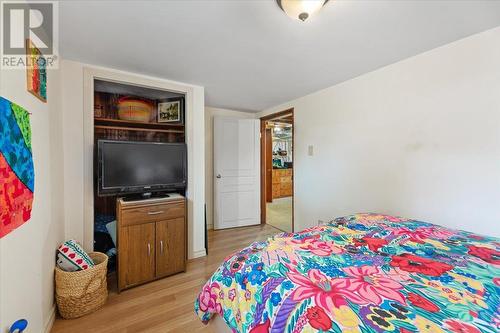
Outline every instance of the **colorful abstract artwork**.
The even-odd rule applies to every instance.
[[[339,333],[345,332],[374,333],[465,333],[500,333],[500,239],[450,229],[420,221],[378,214],[358,214],[339,218],[326,225],[314,227],[300,232],[279,234],[263,242],[256,242],[227,258],[204,286],[195,302],[195,311],[203,322],[207,323],[213,315],[219,315],[234,333]]]
[[[43,102],[47,102],[47,81],[46,60],[43,56],[39,49],[34,45],[29,38],[26,42],[27,70],[27,87],[28,91],[38,98]]]
[[[31,134],[29,118],[29,114],[26,110],[2,97],[0,97],[0,238],[4,236],[26,222],[30,219],[33,199],[34,183],[34,170],[31,147]]]

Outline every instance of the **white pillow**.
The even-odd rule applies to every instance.
[[[68,240],[59,246],[57,252],[57,256],[56,263],[59,268],[65,271],[69,271],[70,272],[75,271],[84,270],[90,267],[94,267],[95,265],[93,261],[90,257],[77,242],[76,240]]]

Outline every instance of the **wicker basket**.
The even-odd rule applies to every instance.
[[[84,270],[73,272],[67,272],[55,267],[56,300],[60,315],[66,319],[70,319],[80,317],[95,311],[104,305],[108,295],[106,275],[107,275],[107,266],[108,258],[105,254],[98,252],[92,252],[88,255],[93,259],[95,266]]]
[[[124,97],[119,100],[118,105],[118,117],[120,120],[124,120],[140,122],[149,122],[151,117],[152,109],[152,105],[145,101],[138,99],[130,97]]]

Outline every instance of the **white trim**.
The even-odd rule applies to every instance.
[[[147,87],[166,90],[185,94],[185,110],[186,142],[188,149],[188,186],[186,192],[188,203],[188,258],[205,255],[204,242],[205,229],[204,224],[204,160],[204,92],[203,87],[189,85],[167,80],[115,70],[85,65],[83,69],[83,157],[84,170],[83,179],[84,183],[83,194],[83,223],[83,245],[88,251],[93,248],[93,167],[93,144],[94,140],[93,125],[93,83],[95,78],[104,80],[122,82]]]
[[[201,250],[194,252],[191,258],[188,259],[193,259],[206,256],[206,250],[204,249],[202,250]]]
[[[50,333],[54,324],[55,320],[56,311],[56,307],[57,306],[53,305],[50,311],[48,319],[46,321],[44,328],[44,333]]]

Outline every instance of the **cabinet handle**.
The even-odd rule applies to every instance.
[[[156,211],[152,212],[148,212],[148,215],[157,215],[162,213],[165,211]]]
[[[161,254],[163,254],[163,250],[164,252],[163,247],[163,242],[161,239],[160,244],[160,248]]]
[[[151,247],[150,243],[147,244],[148,248],[148,256],[152,255],[151,254]]]

